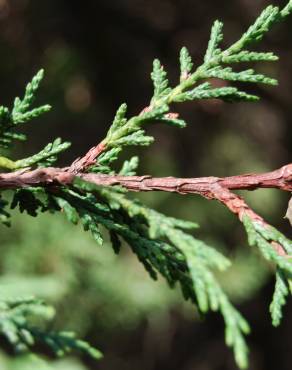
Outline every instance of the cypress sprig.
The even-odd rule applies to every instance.
[[[276,278],[275,289],[272,301],[270,305],[270,311],[272,319],[272,322],[274,326],[279,326],[283,317],[282,309],[286,303],[290,291],[292,295],[292,280],[287,278],[283,272],[280,268],[278,268],[276,274]],[[292,276],[291,273],[290,276]]]
[[[172,89],[169,87],[169,83],[167,78],[167,74],[163,67],[158,59],[155,59],[153,63],[153,72],[151,73],[151,77],[153,82],[154,88],[153,101],[168,95]]]
[[[37,108],[31,109],[31,106],[35,99],[36,94],[40,84],[44,76],[44,71],[42,68],[33,78],[32,80],[26,87],[24,96],[22,100],[19,97],[15,98],[14,105],[11,114],[11,120],[13,125],[15,125],[29,121],[34,118],[36,118],[42,114],[47,112],[51,109],[51,105],[44,105]]]
[[[119,172],[120,175],[127,176],[132,176],[136,175],[136,171],[139,164],[139,159],[136,155],[129,160],[126,160],[123,164],[123,165],[120,171]]]
[[[220,54],[221,50],[220,51],[219,46],[223,39],[223,23],[217,20],[216,20],[213,25],[211,30],[211,34],[206,53],[204,58],[204,62],[207,63],[214,57],[219,54]]]
[[[56,356],[61,357],[72,353],[77,351],[85,354],[96,360],[100,360],[103,356],[101,352],[97,349],[93,347],[87,342],[76,338],[76,334],[73,332],[52,332],[42,331],[38,329],[34,328],[30,328],[29,330],[34,339],[35,340],[45,344],[54,352]]]
[[[289,294],[289,286],[292,295],[292,259],[290,259],[277,253],[274,248],[272,248],[271,243],[277,243],[284,248],[286,253],[291,255],[292,251],[292,242],[277,230],[271,227],[264,227],[259,223],[251,219],[247,216],[244,216],[243,221],[250,245],[258,247],[261,253],[265,259],[272,262],[277,266],[275,290],[272,302],[270,306],[270,310],[272,318],[272,322],[274,326],[278,326],[280,324],[282,317],[282,309],[286,302],[286,298]]]
[[[191,73],[193,66],[192,58],[191,57],[187,48],[185,47],[183,47],[180,52],[180,73],[181,71],[180,78],[180,82],[182,82],[188,78],[190,73]]]
[[[218,311],[222,314],[225,324],[226,343],[233,348],[236,361],[239,367],[246,368],[248,363],[248,350],[244,336],[249,333],[249,325],[232,304],[220,286],[214,270],[225,271],[232,262],[215,249],[195,237],[196,224],[166,216],[144,205],[137,200],[128,198],[127,191],[113,182],[111,187],[99,186],[82,180],[81,176],[97,176],[83,172],[97,173],[99,178],[105,178],[104,174],[135,176],[139,158],[134,157],[124,163],[119,172],[112,167],[125,145],[150,145],[154,138],[146,134],[144,126],[151,122],[161,122],[182,128],[187,124],[176,113],[171,111],[171,104],[200,99],[220,99],[224,101],[255,101],[259,98],[228,84],[232,82],[245,82],[256,84],[276,85],[276,80],[250,69],[234,72],[232,65],[244,62],[275,61],[279,58],[271,52],[259,52],[247,49],[252,45],[261,40],[272,26],[289,15],[292,10],[292,0],[282,10],[273,6],[267,7],[255,22],[235,43],[223,50],[223,22],[215,21],[202,65],[196,68],[187,49],[183,47],[180,53],[180,72],[178,85],[171,87],[165,69],[158,59],[154,61],[151,76],[154,86],[149,105],[136,116],[127,118],[127,104],[120,105],[105,139],[99,145],[100,151],[94,151],[78,166],[66,167],[61,174],[65,179],[72,178],[72,182],[58,181],[58,177],[42,186],[37,181],[22,189],[14,190],[11,203],[0,197],[0,221],[9,225],[9,213],[6,207],[16,208],[34,217],[41,212],[62,212],[71,223],[81,225],[85,231],[90,231],[99,246],[103,244],[105,229],[109,234],[115,254],[127,243],[153,279],[162,275],[171,287],[179,285],[186,300],[193,302],[201,313],[205,314],[209,311]],[[0,302],[0,332],[5,335],[17,350],[31,350],[35,342],[40,341],[52,348],[57,355],[63,355],[74,349],[80,350],[96,358],[100,358],[102,354],[85,342],[76,339],[74,333],[62,332],[58,333],[45,330],[38,324],[52,319],[55,311],[41,301],[33,299]],[[292,265],[291,261],[292,243],[279,231],[245,215],[242,220],[248,236],[249,244],[258,248],[264,258],[277,268],[274,298],[270,306],[273,324],[278,326],[282,317],[282,309],[291,290]],[[15,99],[13,108],[0,107],[0,146],[9,147],[14,139],[26,139],[12,130],[20,124],[39,116],[51,108],[47,105],[31,108],[44,73],[42,69],[26,87],[24,97]],[[61,152],[67,149],[70,144],[57,139],[38,153],[24,159],[16,160],[0,156],[0,166],[7,171],[22,170],[16,173],[27,174],[26,167],[50,167]],[[212,85],[213,77],[226,81],[226,86],[218,88]],[[38,177],[57,169],[51,168],[32,171]],[[210,189],[201,195],[213,199],[215,192]],[[284,255],[277,253],[276,245],[281,247]],[[88,158],[89,165],[83,167]]]
[[[86,342],[76,338],[75,333],[63,332],[51,332],[47,330],[42,330],[37,328],[37,322],[50,322],[55,315],[55,310],[46,304],[41,300],[33,298],[22,298],[4,301],[0,300],[0,333],[6,337],[8,341],[12,344],[18,353],[26,352],[32,348],[38,343],[42,343],[50,347],[57,356],[63,356],[73,351],[80,351],[85,353],[96,359],[100,359],[102,356],[101,352],[91,346]]]
[[[287,8],[291,1],[290,1],[286,8],[281,11],[279,7],[270,5],[265,9],[257,19],[254,24],[249,27],[248,29],[237,42],[227,49],[226,54],[230,55],[235,54],[239,52],[248,46],[257,42],[261,41],[265,34],[269,32],[274,25],[285,17],[289,15],[289,11],[291,11],[291,8]]]
[[[191,101],[197,99],[220,99],[226,101],[235,101],[239,100],[244,101],[257,101],[260,99],[256,96],[239,91],[236,87],[230,87],[212,88],[210,83],[206,82],[191,90],[187,92],[179,94],[175,97],[174,101],[177,102]]]
[[[207,72],[207,77],[211,77],[218,78],[228,81],[250,82],[251,83],[260,83],[268,85],[277,85],[277,80],[272,78],[267,77],[261,74],[255,74],[255,71],[252,69],[247,70],[237,73],[239,72],[234,72],[233,73],[232,68],[228,67],[223,69],[219,68],[215,68]]]
[[[292,7],[291,2],[283,9],[273,6],[268,6],[249,29],[244,33],[240,39],[224,50],[220,48],[223,38],[223,23],[217,20],[212,27],[210,38],[203,64],[193,71],[193,61],[186,47],[182,48],[180,54],[180,81],[178,85],[170,88],[165,69],[158,59],[154,59],[151,76],[154,86],[154,93],[149,106],[138,115],[127,120],[125,117],[126,105],[121,106],[103,144],[108,148],[115,146],[125,146],[126,142],[130,145],[149,145],[153,141],[141,131],[141,125],[151,122],[161,121],[171,125],[186,126],[183,121],[176,122],[178,118],[176,114],[170,113],[170,119],[165,119],[170,111],[170,105],[175,102],[183,102],[188,100],[205,99],[220,99],[226,101],[257,101],[258,97],[250,94],[235,87],[218,88],[205,84],[204,80],[212,78],[218,78],[226,81],[251,83],[256,84],[277,85],[277,80],[256,72],[252,69],[240,71],[233,71],[232,67],[226,67],[226,64],[233,64],[264,61],[271,62],[278,60],[277,56],[270,52],[259,52],[247,50],[248,47],[260,41],[275,24],[289,15]],[[200,81],[204,82],[197,87],[196,86]],[[123,118],[118,118],[121,113]]]
[[[230,265],[230,261],[214,249],[209,247],[202,241],[196,239],[184,231],[197,227],[196,224],[167,217],[146,207],[139,202],[128,199],[124,194],[101,188],[78,180],[76,184],[82,189],[90,192],[94,191],[109,202],[110,207],[117,211],[123,211],[132,219],[132,225],[136,224],[135,233],[140,233],[141,223],[148,227],[142,231],[153,240],[151,245],[148,241],[146,244],[152,255],[148,254],[144,248],[145,240],[137,235],[133,238],[132,231],[125,232],[116,228],[111,231],[128,241],[134,252],[138,254],[139,258],[152,277],[156,278],[156,269],[165,276],[171,286],[179,282],[185,298],[196,302],[201,312],[205,313],[209,310],[222,312],[226,326],[226,343],[234,349],[236,361],[242,367],[246,367],[248,350],[244,337],[249,331],[248,323],[232,305],[216,280],[210,268],[224,270]],[[166,264],[171,255],[170,263],[181,265],[181,269],[185,270],[185,274],[178,274],[167,265],[161,270],[162,262]],[[167,244],[158,241],[167,239]],[[106,228],[109,226],[100,221]],[[157,267],[157,258],[160,263]],[[118,243],[117,249],[121,248]],[[116,236],[114,240],[119,240]],[[116,243],[112,246],[116,248]],[[153,254],[156,256],[153,260]]]
[[[40,151],[40,152],[30,157],[14,162],[14,167],[15,169],[19,169],[29,167],[36,164],[39,166],[45,167],[50,166],[57,160],[57,155],[62,152],[69,148],[72,144],[68,142],[62,142],[60,138],[56,138],[52,143],[47,144],[45,148]]]
[[[35,100],[38,89],[44,75],[44,70],[40,70],[33,78],[31,82],[27,84],[23,99],[15,98],[13,107],[11,111],[6,107],[0,105],[0,148],[9,148],[14,140],[19,140],[23,141],[26,140],[26,135],[15,133],[14,130],[18,125],[32,120],[47,112],[51,109],[51,106],[47,104],[36,108],[32,108],[32,105]],[[17,164],[13,161],[5,157],[0,156],[0,167],[12,170],[23,167],[20,160]],[[25,160],[29,162],[29,157]],[[33,164],[39,162],[33,162],[33,158],[32,160]],[[36,160],[38,156],[34,156]]]
[[[269,52],[262,52],[246,51],[242,51],[237,54],[231,55],[227,55],[222,57],[222,62],[226,64],[240,63],[245,62],[255,62],[264,61],[268,62],[277,61],[279,60],[279,57],[274,54],[275,53]]]

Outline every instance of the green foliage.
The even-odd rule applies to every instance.
[[[281,269],[278,268],[278,270],[276,273],[276,279],[275,290],[272,302],[270,306],[270,310],[272,318],[272,322],[274,326],[279,326],[283,315],[282,314],[282,309],[283,307],[286,303],[286,299],[289,294],[289,282],[285,275],[284,274]],[[291,288],[291,279],[290,281],[290,290]]]
[[[193,66],[192,58],[191,57],[186,47],[183,47],[180,52],[180,69],[181,73],[180,82],[188,78],[189,73],[191,73]]]
[[[94,239],[100,246],[104,242],[104,230],[108,230],[115,253],[119,253],[123,241],[128,244],[153,279],[157,279],[159,274],[163,276],[171,287],[179,286],[185,298],[195,304],[200,312],[221,311],[226,327],[226,344],[233,348],[236,361],[239,367],[246,368],[248,363],[248,351],[244,336],[249,333],[249,325],[232,304],[221,287],[213,270],[225,271],[232,263],[219,252],[194,236],[196,224],[168,217],[143,205],[139,201],[129,198],[125,190],[115,186],[109,188],[99,187],[77,179],[71,187],[28,188],[14,191],[10,208],[16,207],[32,216],[36,216],[41,212],[62,212],[73,225],[80,223],[85,231],[90,231]],[[149,105],[137,116],[126,118],[127,104],[120,106],[105,139],[101,143],[106,150],[99,156],[96,164],[87,170],[96,173],[118,173],[112,167],[123,147],[131,145],[147,146],[153,142],[153,137],[147,136],[142,126],[151,122],[161,122],[182,128],[187,124],[169,109],[171,104],[199,99],[220,99],[226,101],[254,101],[259,98],[230,85],[218,88],[211,85],[214,77],[225,81],[257,83],[276,85],[277,81],[253,70],[234,71],[229,65],[244,62],[274,61],[278,58],[270,52],[257,52],[246,50],[249,46],[261,40],[274,24],[286,17],[292,9],[292,1],[282,11],[277,7],[269,6],[239,40],[225,50],[220,49],[223,38],[223,23],[216,21],[213,26],[203,64],[193,71],[193,61],[186,48],[182,49],[180,55],[180,77],[178,85],[171,88],[165,70],[158,59],[154,61],[151,76],[154,87],[154,93]],[[52,309],[37,300],[20,300],[14,301],[4,301],[1,306],[0,330],[17,349],[30,348],[37,340],[47,344],[59,355],[78,349],[96,358],[100,358],[100,353],[84,342],[76,339],[74,334],[63,332],[51,332],[43,329],[39,322],[32,326],[30,322],[31,317],[42,322],[52,318]],[[279,244],[290,255],[292,250],[291,242],[275,229],[264,227],[260,222],[256,222],[246,216],[242,219],[249,238],[249,244],[257,247],[265,258],[277,267],[276,287],[271,309],[273,324],[278,325],[282,315],[281,311],[286,299],[292,271],[291,261],[277,252],[272,245]],[[0,144],[5,148],[15,139],[24,139],[12,131],[18,124],[26,122],[49,110],[47,105],[32,109],[31,106],[43,75],[42,69],[27,86],[23,100],[16,98],[11,112],[7,107],[0,107]],[[38,153],[28,158],[14,161],[0,156],[0,165],[8,171],[33,166],[49,166],[56,160],[56,156],[69,147],[69,143],[57,139]],[[134,175],[139,161],[135,157],[123,164],[119,173],[127,176]],[[0,200],[0,221],[8,224],[7,201]]]
[[[258,247],[261,253],[265,259],[272,262],[277,266],[275,290],[272,302],[270,306],[270,310],[272,318],[273,325],[278,326],[282,318],[282,309],[286,302],[286,297],[289,293],[289,285],[292,295],[291,285],[292,265],[292,261],[281,255],[275,249],[275,245],[285,249],[283,250],[289,255],[291,255],[292,249],[292,242],[277,230],[271,227],[268,229],[262,226],[260,222],[255,222],[247,216],[244,216],[243,222],[247,233],[250,245]]]
[[[230,87],[212,88],[211,83],[205,82],[200,85],[192,90],[180,94],[175,97],[174,101],[177,102],[191,101],[195,99],[220,99],[226,101],[234,101],[241,100],[254,102],[252,101],[258,101],[258,96],[248,94],[240,91],[234,87]]]
[[[191,241],[191,238],[187,235],[169,230],[168,235],[170,239],[174,244],[178,245],[185,255],[192,280],[194,289],[197,299],[198,306],[203,313],[209,310],[222,312],[226,328],[225,330],[226,342],[228,346],[233,347],[236,362],[243,368],[247,366],[247,357],[248,349],[243,335],[248,334],[250,330],[247,322],[234,307],[230,302],[226,295],[222,290],[209,268],[212,264],[221,269],[225,269],[229,265],[229,261],[224,260],[220,255],[217,256],[213,255],[214,250],[207,247],[200,241]],[[202,259],[199,258],[198,253],[200,249],[205,249],[206,256]]]
[[[17,352],[22,352],[26,351],[37,343],[44,343],[52,349],[56,355],[61,356],[74,350],[78,350],[87,354],[94,358],[98,359],[102,357],[101,353],[85,342],[76,338],[74,333],[64,332],[51,332],[47,330],[37,328],[38,323],[49,321],[54,317],[54,309],[38,299],[29,298],[27,299],[17,299],[2,301],[0,303],[0,333],[6,337],[8,341],[12,344]]]
[[[9,203],[1,198],[1,193],[0,195],[0,223],[2,223],[7,226],[11,225],[10,224],[9,219],[10,215],[9,214],[5,209],[8,205]]]
[[[37,108],[31,109],[31,106],[35,99],[35,96],[38,89],[41,81],[44,75],[44,71],[40,70],[26,87],[24,98],[22,100],[18,97],[15,99],[13,107],[11,111],[7,107],[1,106],[0,109],[0,146],[6,148],[10,145],[13,139],[25,140],[25,136],[13,133],[13,129],[20,124],[31,120],[38,117],[42,114],[49,111],[52,108],[48,105],[44,105]]]
[[[80,227],[73,228],[61,214],[42,214],[32,222],[29,215],[20,215],[17,211],[13,211],[14,227],[0,234],[2,276],[0,278],[0,291],[1,297],[18,297],[20,291],[26,296],[37,296],[57,307],[56,321],[54,325],[54,330],[60,331],[64,326],[78,331],[83,336],[96,330],[107,330],[114,331],[118,327],[123,328],[139,326],[139,323],[149,317],[157,317],[164,316],[177,305],[187,307],[181,299],[179,292],[170,290],[162,279],[154,285],[147,277],[141,265],[137,264],[131,253],[123,253],[122,257],[112,253],[109,241],[105,241],[103,248],[96,248],[96,243],[88,233],[84,233]],[[194,321],[194,313],[192,307],[188,305],[188,316]],[[94,317],[94,327],[92,321],[89,317]],[[80,310],[71,309],[80,306]]]
[[[233,73],[232,68],[228,67],[224,68],[225,69],[219,68],[217,69],[215,68],[207,72],[207,77],[213,77],[222,79],[228,81],[250,82],[253,83],[261,83],[271,85],[277,85],[277,80],[270,78],[267,77],[261,74],[255,74],[253,69],[246,70],[238,73],[239,72],[234,72]]]
[[[15,168],[17,169],[29,167],[38,164],[39,167],[44,167],[51,166],[57,159],[57,155],[70,147],[71,143],[67,142],[62,143],[60,138],[56,138],[53,143],[51,143],[47,144],[45,148],[38,153],[28,158],[23,159],[15,162]]]
[[[271,6],[267,7],[255,22],[243,35],[240,39],[225,50],[220,49],[223,38],[223,23],[216,20],[211,30],[211,34],[203,64],[193,71],[192,59],[187,49],[183,47],[180,53],[180,83],[174,87],[170,87],[166,71],[159,60],[154,60],[151,76],[154,87],[154,93],[149,106],[138,115],[127,120],[125,117],[126,109],[125,103],[120,107],[106,138],[103,143],[109,148],[114,147],[121,147],[127,145],[150,145],[154,139],[144,135],[141,125],[150,122],[161,121],[171,125],[185,127],[185,122],[178,119],[178,114],[170,113],[170,104],[174,102],[181,102],[199,99],[220,99],[226,101],[257,101],[258,97],[250,94],[235,87],[226,86],[221,88],[213,87],[212,83],[203,80],[217,78],[225,81],[240,82],[245,82],[257,84],[276,85],[277,80],[256,72],[252,69],[240,71],[234,71],[231,66],[225,66],[234,64],[263,61],[270,62],[278,60],[277,56],[270,52],[259,52],[247,50],[247,47],[260,41],[273,25],[290,14],[291,8],[291,1],[282,11],[277,7]],[[201,80],[202,83],[196,86]]]
[[[235,356],[238,363],[244,368],[247,364],[247,347],[243,335],[249,332],[248,324],[230,302],[213,275],[211,268],[216,268],[223,271],[231,264],[225,257],[202,241],[196,239],[184,231],[198,226],[193,223],[170,218],[144,206],[138,202],[127,199],[124,194],[105,189],[100,189],[93,185],[79,181],[75,184],[82,189],[90,192],[94,191],[112,203],[111,207],[117,210],[126,212],[127,217],[131,217],[131,224],[135,226],[134,230],[124,225],[118,229],[116,224],[110,224],[100,220],[104,226],[112,230],[130,244],[134,253],[136,253],[150,275],[155,279],[158,271],[166,278],[170,286],[174,286],[178,281],[180,285],[185,298],[197,303],[199,309],[203,314],[209,310],[222,312],[226,326],[226,343],[234,348]],[[143,225],[144,230],[140,227]]]
[[[217,20],[216,20],[212,28],[211,33],[210,39],[209,41],[207,50],[204,58],[204,62],[207,63],[213,58],[217,55],[220,54],[221,50],[220,51],[219,46],[223,39],[223,23]]]
[[[26,87],[25,94],[22,100],[19,97],[15,98],[14,105],[11,114],[11,122],[15,125],[29,121],[34,118],[36,118],[42,114],[50,110],[52,108],[48,105],[41,106],[30,110],[32,103],[34,102],[36,93],[43,78],[44,74],[44,70],[40,70],[34,77],[30,83]]]
[[[244,51],[239,52],[239,53],[231,55],[227,55],[222,57],[222,62],[228,64],[234,63],[249,62],[255,62],[264,61],[268,62],[272,61],[276,61],[279,59],[274,53],[270,52],[262,52]]]
[[[34,337],[30,330],[30,324],[33,325],[33,322],[38,320],[45,321],[52,319],[54,312],[52,308],[45,305],[41,301],[33,299],[17,299],[9,301],[1,302],[0,329],[1,333],[7,338],[10,343],[12,343],[17,351],[23,351],[34,344]]]
[[[84,353],[97,360],[101,359],[103,357],[100,351],[95,348],[91,346],[86,342],[82,340],[76,338],[76,334],[72,332],[53,332],[41,331],[38,329],[31,329],[31,333],[33,337],[49,346],[57,356],[61,357],[70,353],[77,350]]]
[[[42,206],[42,202],[37,198],[35,189],[20,189],[15,192],[14,195],[13,199],[11,203],[11,208],[13,209],[17,207],[19,207],[20,212],[22,213],[25,211],[30,215],[34,217],[37,216],[38,211],[41,206]]]
[[[33,369],[44,370],[85,370],[88,369],[71,359],[63,359],[48,363],[48,361],[43,360],[38,357],[30,355],[23,355],[13,359],[3,354],[0,354],[0,365],[2,370],[29,370]]]
[[[136,155],[129,160],[126,160],[123,164],[123,165],[120,171],[119,172],[120,175],[127,176],[134,176],[136,173],[137,168],[139,164],[139,159]]]
[[[153,72],[151,73],[151,77],[153,82],[154,88],[154,92],[153,99],[154,101],[170,93],[171,89],[169,87],[169,83],[167,78],[167,74],[163,67],[158,59],[155,59],[153,63]]]
[[[21,124],[32,120],[47,112],[51,109],[51,105],[44,105],[36,108],[32,108],[32,105],[35,99],[37,91],[44,75],[44,71],[40,70],[33,78],[31,82],[27,84],[24,96],[22,100],[16,97],[11,112],[8,107],[0,106],[0,148],[9,148],[14,140],[19,140],[23,141],[26,140],[26,136],[22,134],[16,133],[15,134],[14,129]],[[54,142],[47,145],[41,152],[23,160],[13,161],[5,157],[0,157],[0,167],[13,170],[30,166],[38,163],[40,166],[47,166],[52,164],[57,159],[57,155],[68,148],[70,144],[66,142],[62,143],[58,137]]]
[[[286,253],[290,254],[292,249],[292,242],[283,235],[278,231],[271,227],[268,229],[262,225],[259,221],[255,221],[248,217],[244,215],[243,222],[248,235],[250,245],[258,247],[266,259],[275,263],[281,268],[289,273],[292,273],[292,265],[290,261],[284,256],[276,252],[276,248],[272,248],[271,244],[278,245],[284,248]]]

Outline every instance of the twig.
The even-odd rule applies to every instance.
[[[110,186],[119,185],[131,191],[161,191],[174,192],[182,194],[197,194],[209,199],[218,200],[223,204],[242,221],[245,215],[254,220],[262,224],[266,229],[270,226],[245,203],[244,199],[230,191],[233,190],[253,190],[263,188],[273,188],[292,192],[292,163],[274,171],[261,174],[247,174],[223,178],[215,177],[187,178],[175,178],[171,177],[161,178],[153,178],[150,176],[127,176],[92,174],[83,172],[95,159],[98,152],[104,149],[98,146],[91,149],[86,156],[76,161],[69,168],[42,168],[34,170],[25,169],[20,171],[0,174],[0,189],[4,190],[38,186],[39,187],[66,185],[72,185],[76,178],[80,178],[90,183],[100,186]],[[271,245],[280,256],[287,256],[286,250],[279,244],[272,241]]]
[[[130,176],[108,175],[95,174],[79,172],[76,168],[83,168],[79,159],[75,164],[74,170],[68,172],[68,168],[42,168],[34,170],[26,169],[14,172],[0,174],[0,189],[13,189],[34,186],[45,186],[53,183],[56,185],[68,185],[73,183],[75,177],[79,177],[89,182],[102,186],[108,186],[119,185],[131,191],[141,192],[142,191],[161,191],[174,192],[182,194],[198,194],[207,198],[214,198],[214,188],[217,184],[221,189],[236,190],[253,190],[261,188],[272,188],[292,192],[292,163],[284,166],[277,170],[261,174],[248,174],[222,178],[218,177],[182,178],[167,177],[161,178],[153,178],[150,176]],[[82,159],[82,163],[86,164],[91,160],[89,155],[86,160]]]
[[[81,158],[76,159],[71,165],[68,170],[70,172],[76,173],[80,173],[85,171],[91,166],[95,164],[98,157],[106,148],[105,144],[102,142],[97,145],[97,146],[93,147]]]
[[[269,229],[270,225],[260,216],[249,207],[243,198],[236,194],[232,192],[227,188],[223,188],[220,184],[216,183],[212,187],[213,194],[213,198],[219,201],[223,204],[233,213],[238,217],[241,222],[243,222],[244,216],[247,216],[254,221],[261,224],[265,229]],[[278,255],[285,257],[290,257],[286,251],[281,244],[274,241],[270,241],[271,247],[276,251]]]

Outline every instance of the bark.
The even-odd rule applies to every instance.
[[[269,228],[269,224],[260,216],[253,211],[246,203],[243,198],[234,193],[233,190],[253,190],[263,188],[272,188],[292,192],[292,163],[282,167],[274,171],[260,174],[248,174],[222,178],[218,177],[184,178],[175,178],[171,177],[157,178],[153,178],[150,176],[131,176],[105,175],[88,173],[84,173],[84,170],[94,163],[98,154],[103,150],[103,147],[94,147],[82,158],[75,161],[70,167],[64,168],[42,168],[33,170],[25,169],[14,172],[0,174],[0,190],[13,189],[18,189],[28,187],[48,187],[71,186],[76,178],[80,178],[90,183],[101,186],[110,186],[119,185],[131,191],[139,192],[146,191],[161,191],[174,192],[182,194],[197,194],[206,198],[217,200],[223,204],[242,221],[245,215],[257,222],[261,223],[264,227]],[[289,257],[283,246],[278,243],[270,242],[271,246],[279,255]]]
[[[97,185],[108,186],[119,185],[131,191],[141,192],[142,191],[161,191],[174,192],[182,194],[198,194],[207,198],[214,198],[213,190],[217,186],[223,189],[234,190],[253,190],[263,188],[273,188],[292,192],[292,163],[277,170],[261,174],[248,174],[222,178],[218,177],[178,178],[169,177],[159,178],[154,178],[150,176],[130,176],[108,175],[95,174],[79,172],[76,167],[73,172],[71,168],[44,168],[33,170],[26,169],[14,172],[0,174],[0,189],[14,189],[35,186],[47,186],[51,184],[58,185],[67,185],[72,184],[75,178],[79,177],[89,182]]]

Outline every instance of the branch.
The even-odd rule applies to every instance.
[[[274,171],[261,174],[247,174],[222,178],[218,177],[182,178],[167,177],[161,178],[153,178],[150,176],[129,176],[109,175],[82,173],[77,170],[81,161],[85,164],[89,157],[85,161],[84,159],[75,161],[75,167],[74,172],[71,168],[42,168],[34,170],[25,169],[14,172],[0,174],[0,189],[14,189],[35,186],[46,186],[51,184],[58,185],[68,185],[73,184],[74,179],[78,177],[88,182],[101,186],[108,186],[119,185],[130,191],[161,191],[174,192],[182,194],[197,194],[210,199],[214,199],[214,188],[218,186],[223,189],[232,190],[253,190],[261,188],[272,188],[292,192],[292,163],[286,165]]]
[[[170,286],[179,283],[185,298],[195,303],[201,312],[220,311],[225,321],[226,329],[226,343],[233,348],[237,365],[246,369],[248,349],[243,335],[249,333],[249,325],[232,305],[218,283],[211,269],[225,270],[231,262],[217,251],[187,232],[197,226],[192,223],[165,216],[127,197],[121,186],[130,191],[164,191],[185,194],[197,194],[211,200],[217,200],[235,214],[243,224],[247,233],[249,245],[258,248],[265,259],[277,267],[274,297],[270,309],[274,325],[278,325],[282,317],[282,308],[291,289],[292,264],[290,260],[292,256],[292,242],[265,221],[248,206],[243,198],[232,192],[236,190],[253,190],[261,188],[273,188],[292,192],[292,163],[272,172],[261,174],[249,174],[222,178],[216,177],[188,178],[154,178],[150,176],[134,177],[138,158],[125,161],[119,175],[115,175],[111,165],[125,146],[145,146],[151,144],[155,138],[146,135],[144,127],[151,122],[160,122],[182,128],[187,123],[171,110],[171,104],[206,99],[219,99],[225,101],[258,101],[258,97],[240,90],[228,82],[243,82],[257,84],[276,85],[278,81],[252,69],[232,68],[240,63],[279,60],[272,52],[258,52],[250,50],[249,46],[261,40],[272,27],[292,12],[292,0],[282,9],[275,6],[268,6],[240,38],[225,50],[221,48],[223,37],[223,22],[214,21],[204,61],[196,69],[187,48],[182,48],[180,55],[180,76],[178,84],[172,87],[169,83],[167,73],[158,59],[154,61],[151,76],[154,89],[152,98],[140,114],[127,118],[127,104],[120,105],[104,140],[65,168],[50,168],[57,155],[70,145],[57,139],[38,153],[28,158],[15,161],[0,156],[0,167],[13,172],[0,174],[0,190],[15,189],[10,208],[18,207],[34,217],[41,211],[63,211],[70,222],[76,224],[80,221],[84,229],[90,231],[97,242],[101,245],[103,238],[98,226],[104,226],[109,232],[113,249],[118,253],[121,246],[121,239],[127,242],[152,277],[156,279],[158,272],[165,277]],[[14,140],[24,140],[24,136],[14,132],[15,127],[32,119],[49,110],[47,105],[37,108],[31,106],[43,74],[42,69],[26,87],[23,99],[16,98],[12,109],[0,106],[0,147],[8,148]],[[66,352],[71,348],[77,347],[100,358],[100,354],[82,341],[72,341],[71,335],[57,335],[45,332],[45,341],[55,346],[54,339],[61,345],[56,350]],[[32,345],[34,337],[44,336],[42,332],[29,330],[22,324],[21,328],[13,327],[4,321],[1,332],[12,338],[14,345],[18,340],[18,329],[24,330],[24,344]],[[7,210],[9,203],[0,195],[0,221],[8,225],[9,214]],[[212,82],[213,78],[225,81],[227,86],[217,87]],[[20,316],[21,323],[28,321],[26,316]],[[289,205],[288,216],[291,222],[291,210]],[[39,166],[33,171],[30,166]]]
[[[15,189],[28,187],[65,186],[74,184],[75,179],[80,178],[85,181],[98,186],[110,186],[119,185],[130,191],[140,192],[141,191],[161,191],[174,192],[182,194],[198,194],[208,199],[217,200],[223,204],[243,222],[244,216],[248,216],[252,220],[257,222],[265,228],[271,227],[264,220],[249,207],[241,197],[233,193],[231,190],[253,190],[263,188],[273,188],[282,190],[292,192],[292,163],[282,167],[274,171],[261,174],[248,174],[222,178],[216,177],[186,178],[175,178],[171,177],[161,178],[153,178],[150,176],[126,176],[93,174],[78,172],[79,168],[82,172],[94,159],[99,147],[94,147],[82,158],[77,160],[68,168],[42,168],[30,171],[26,169],[10,173],[0,174],[0,189],[4,190],[9,189]],[[283,256],[288,256],[287,252],[279,243],[271,242],[271,245],[278,255]]]
[[[243,198],[232,192],[227,188],[222,187],[219,183],[215,183],[212,187],[213,194],[213,198],[219,201],[227,207],[232,213],[236,214],[240,221],[244,224],[244,219],[246,216],[253,221],[261,225],[264,229],[269,230],[270,226],[265,220],[251,209],[244,200]],[[291,257],[280,243],[274,241],[270,241],[271,246],[279,256],[286,257]],[[290,173],[291,175],[291,168]]]

